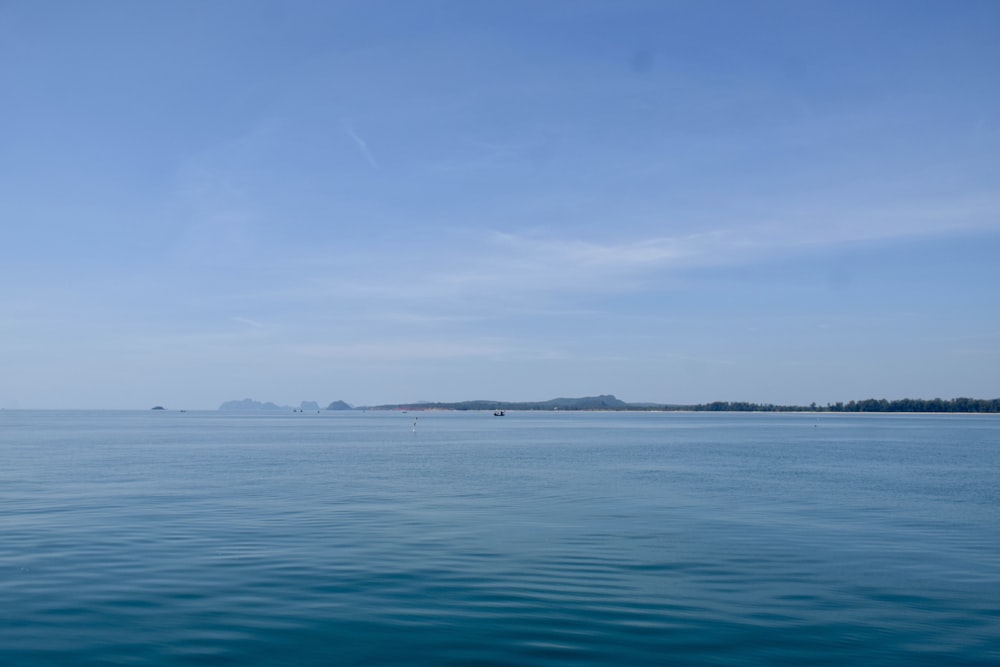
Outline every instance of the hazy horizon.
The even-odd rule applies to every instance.
[[[723,401],[804,405],[873,398],[1000,397],[1000,5],[994,2],[516,2],[106,2],[89,3],[6,2],[0,5],[0,76],[5,94],[0,153],[0,408],[210,409],[246,397],[288,405],[341,400],[357,405],[474,399],[524,401],[612,393],[624,401],[683,404]]]
[[[476,398],[460,399],[453,401],[421,400],[414,401],[358,403],[341,399],[324,400],[306,399],[288,402],[248,397],[227,400],[214,407],[202,406],[192,407],[186,404],[170,406],[161,404],[140,408],[105,407],[95,408],[62,407],[58,408],[46,407],[23,408],[18,406],[0,407],[0,410],[55,411],[99,411],[144,410],[191,411],[224,411],[239,412],[248,408],[225,408],[226,404],[248,401],[261,405],[273,405],[262,410],[284,409],[297,410],[301,408],[310,410],[317,409],[303,404],[317,403],[319,411],[326,412],[329,405],[340,402],[346,403],[351,410],[363,409],[392,408],[400,406],[416,406],[424,404],[439,405],[476,402],[495,402],[501,407],[509,403],[542,403],[552,400],[573,400],[591,397],[569,395],[529,401],[514,399]],[[962,398],[976,400],[997,400],[997,397],[952,397],[944,396],[922,397],[915,396],[903,397],[881,397],[870,396],[816,404],[817,410],[825,412],[825,408],[836,405],[868,400],[938,400],[949,401]],[[705,401],[701,402],[681,401],[666,403],[637,399],[623,402],[635,406],[691,407],[719,402],[740,403],[755,403],[751,401]],[[756,403],[761,406],[809,408],[812,403]],[[601,410],[605,408],[580,408],[584,411]],[[884,414],[898,414],[907,412],[893,410]],[[987,412],[974,412],[968,414],[992,414]],[[476,410],[492,410],[495,408],[476,408]],[[951,411],[940,414],[961,414]],[[844,414],[859,414],[847,410]],[[916,411],[921,414],[932,414],[925,411]],[[335,408],[331,412],[337,412],[341,408]],[[867,412],[867,414],[879,414],[876,412]],[[620,401],[618,396],[609,394]],[[569,412],[579,411],[575,408]]]

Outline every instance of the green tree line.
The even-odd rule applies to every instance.
[[[845,403],[841,402],[819,406],[814,403],[808,406],[788,406],[739,402],[715,402],[690,406],[671,406],[665,409],[703,411],[791,412],[799,411],[848,412],[923,412],[946,413],[1000,413],[1000,399],[977,399],[961,397],[952,399],[914,399],[908,398],[895,400],[879,399],[873,398]]]

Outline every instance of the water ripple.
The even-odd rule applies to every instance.
[[[479,421],[468,415],[423,420],[419,445],[389,417],[235,419],[213,415],[123,415],[52,415],[44,428],[0,431],[0,663],[16,665],[362,664],[455,665],[765,664],[995,665],[1000,657],[996,509],[997,430],[972,421],[968,431],[922,421],[898,440],[882,439],[879,453],[865,448],[869,422],[848,422],[819,446],[793,435],[794,420],[776,416],[733,427],[698,415],[681,428],[657,429],[650,417],[534,416],[531,429]],[[941,450],[941,437],[964,438]]]

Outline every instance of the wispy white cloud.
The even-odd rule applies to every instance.
[[[783,211],[766,220],[735,220],[702,232],[641,236],[633,230],[631,239],[577,235],[496,231],[485,233],[439,232],[439,237],[415,250],[409,245],[354,245],[350,249],[317,247],[308,257],[298,253],[283,265],[267,267],[274,279],[258,297],[275,302],[307,304],[313,313],[318,302],[331,307],[326,317],[373,324],[395,322],[403,326],[466,326],[519,313],[540,312],[554,306],[579,308],[591,295],[639,292],[690,283],[687,272],[692,269],[717,268],[787,257],[848,243],[873,242],[996,228],[997,206],[993,201],[968,199],[838,212],[805,210]],[[574,296],[573,302],[559,302],[562,296]]]
[[[600,241],[575,238],[494,232],[490,238],[493,248],[504,251],[491,257],[500,274],[509,274],[515,269],[535,274],[530,280],[561,274],[577,279],[587,278],[581,286],[617,277],[638,276],[648,273],[758,261],[780,255],[793,255],[816,247],[1000,229],[1000,206],[993,198],[970,198],[958,200],[920,203],[908,206],[880,207],[835,213],[806,211],[788,212],[767,221],[739,221],[700,233],[648,237],[627,241]]]
[[[249,318],[239,316],[235,316],[230,318],[233,322],[244,325],[253,329],[260,329],[264,327],[264,324],[256,320]]]
[[[602,243],[578,239],[536,238],[499,232],[494,233],[492,239],[496,245],[510,249],[516,255],[549,262],[556,261],[566,266],[572,265],[592,271],[611,271],[668,265],[680,266],[684,262],[708,256],[712,251],[733,243],[731,231],[720,230],[711,232],[672,237],[655,237],[620,243]]]
[[[352,139],[359,149],[366,161],[375,169],[379,169],[379,164],[375,158],[366,141],[355,131],[350,123],[344,122],[343,127],[346,134]]]

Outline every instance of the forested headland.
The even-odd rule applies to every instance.
[[[547,410],[582,411],[587,410],[632,411],[693,411],[716,412],[861,412],[968,413],[1000,413],[1000,399],[977,399],[964,397],[949,399],[913,399],[909,398],[893,400],[871,398],[857,401],[830,403],[823,405],[812,403],[808,405],[779,405],[767,403],[735,402],[720,401],[698,404],[627,403],[610,394],[592,397],[555,399],[537,402],[521,402],[478,400],[455,402],[431,402],[373,406],[369,409],[408,410],[523,410],[532,411]]]

